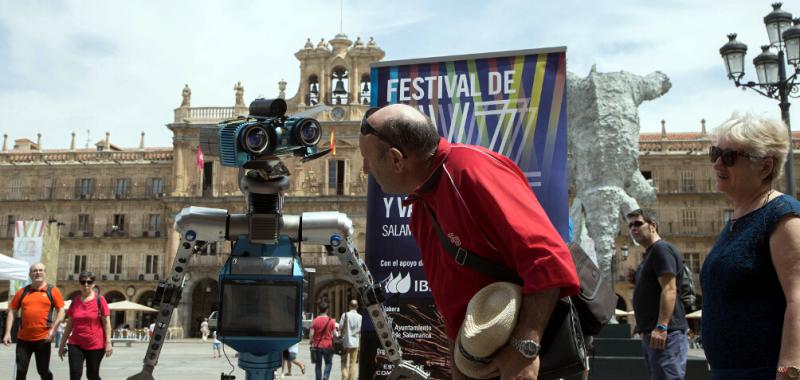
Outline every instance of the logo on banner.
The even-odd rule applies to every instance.
[[[408,293],[411,288],[411,277],[409,272],[403,277],[402,272],[398,272],[398,276],[394,277],[392,273],[390,272],[389,276],[384,280],[385,284],[385,291],[388,293],[396,293],[403,294]]]

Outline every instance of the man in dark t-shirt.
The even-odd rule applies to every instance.
[[[635,332],[642,334],[642,349],[652,379],[683,379],[685,375],[686,363],[688,352],[688,342],[686,334],[688,327],[683,308],[677,296],[677,285],[682,275],[682,261],[676,248],[671,244],[661,239],[658,233],[658,225],[653,211],[637,209],[627,215],[631,235],[635,241],[646,248],[643,260],[636,273],[633,301],[636,323]]]

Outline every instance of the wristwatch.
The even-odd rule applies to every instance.
[[[525,358],[532,359],[536,358],[539,354],[541,348],[540,344],[533,340],[520,340],[512,336],[510,339],[510,344],[520,352]]]
[[[778,373],[786,375],[788,378],[793,379],[800,379],[800,367],[794,366],[780,366],[777,370]]]

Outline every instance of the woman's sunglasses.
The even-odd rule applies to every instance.
[[[371,134],[395,148],[399,151],[404,159],[408,157],[406,155],[401,148],[395,146],[390,140],[380,133],[372,126],[368,123],[367,119],[378,110],[383,107],[374,107],[367,110],[361,122],[360,129],[360,133],[365,136]]]
[[[709,151],[709,157],[711,163],[715,163],[720,156],[724,166],[729,167],[735,165],[736,161],[739,156],[750,158],[755,158],[759,159],[764,157],[759,157],[743,152],[735,150],[729,149],[722,149],[716,146],[710,146]]]
[[[90,285],[94,283],[94,280],[79,280],[79,282],[81,285],[85,285],[89,284]]]

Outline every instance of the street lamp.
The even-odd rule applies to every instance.
[[[762,52],[753,61],[756,71],[758,83],[750,81],[744,83],[740,81],[744,75],[744,60],[747,49],[746,45],[736,40],[737,34],[729,34],[727,43],[720,48],[720,53],[724,61],[728,78],[734,81],[736,87],[749,88],[762,95],[779,101],[782,119],[787,127],[789,138],[789,144],[785,169],[788,194],[796,197],[793,168],[793,146],[789,112],[790,104],[787,97],[800,97],[800,84],[797,80],[800,70],[800,18],[792,20],[792,14],[781,9],[782,3],[772,3],[773,10],[764,19],[770,44],[762,46]],[[795,69],[793,74],[787,78],[786,65],[787,60]],[[772,49],[777,50],[776,55]]]

